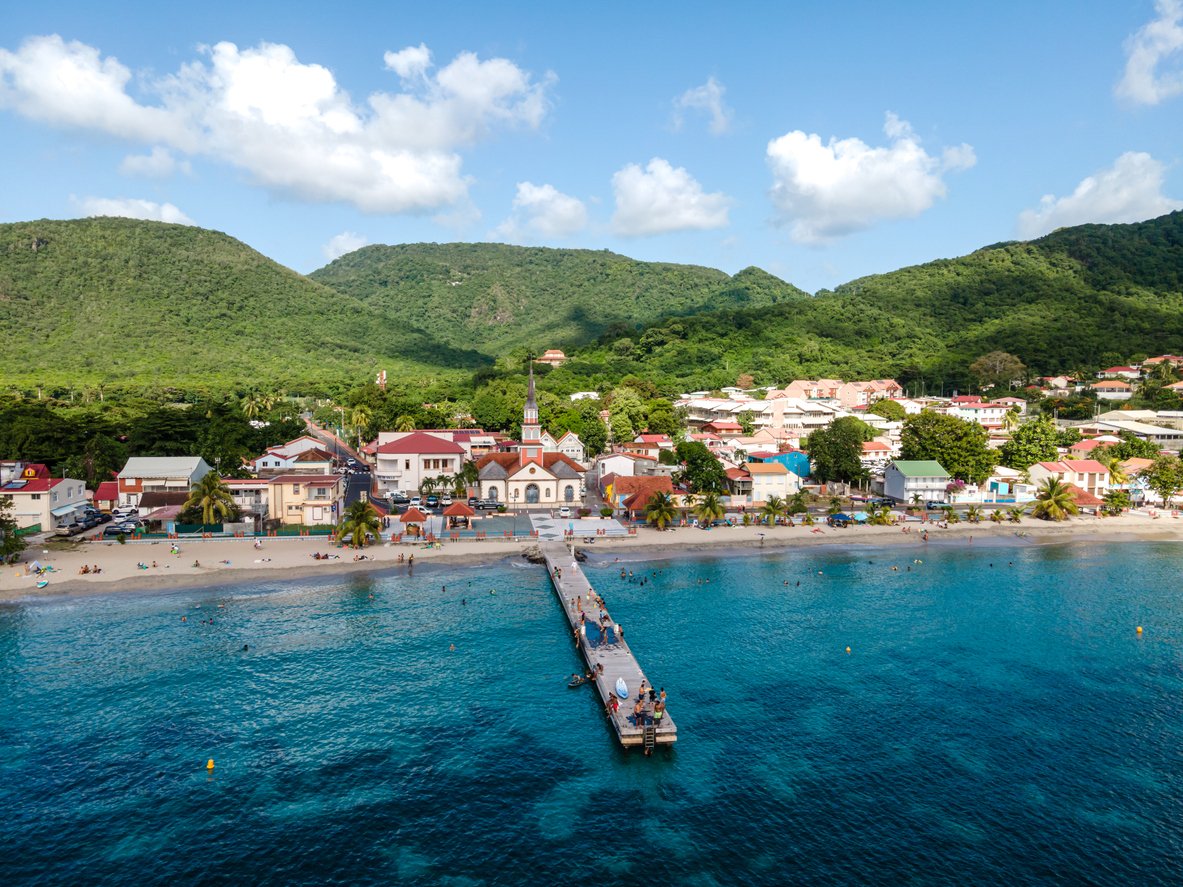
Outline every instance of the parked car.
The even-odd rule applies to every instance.
[[[405,493],[401,491],[394,491],[390,493],[388,498],[391,504],[395,506],[409,504],[411,500],[407,497]]]
[[[925,503],[926,510],[942,510],[950,506],[949,503],[942,502],[934,500],[930,500]]]
[[[881,507],[885,506],[890,507],[894,505],[894,500],[886,497],[877,497],[868,499],[866,504],[870,507]]]
[[[498,509],[501,503],[495,500],[479,500],[473,507],[477,510],[494,511]]]
[[[469,496],[467,502],[467,504],[471,507],[475,508],[480,501],[478,497],[474,496]]]
[[[440,500],[438,496],[434,495],[428,495],[425,500],[425,505],[429,508],[435,508],[439,506]]]
[[[562,506],[559,510],[559,518],[570,518],[572,515],[571,507],[567,506]]]
[[[97,516],[97,521],[101,524],[109,523],[113,519],[112,515],[108,512],[100,512]]]
[[[440,499],[440,504],[444,507],[450,506],[454,502],[450,494],[444,494]]]
[[[119,536],[128,536],[132,533],[118,524],[110,524],[103,528],[102,538],[115,538]]]
[[[133,506],[120,506],[113,509],[111,513],[116,518],[125,518],[139,515],[138,508]]]
[[[410,498],[409,505],[413,507],[420,507],[422,503],[421,496],[415,496]]]
[[[84,530],[90,529],[98,525],[99,521],[97,516],[88,514],[82,516],[77,523],[80,523]]]
[[[73,522],[69,524],[60,526],[55,530],[55,534],[61,536],[73,536],[83,531],[84,527],[79,522]]]

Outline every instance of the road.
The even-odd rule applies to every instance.
[[[367,471],[345,475],[345,486],[344,508],[348,508],[351,504],[361,498],[363,490],[367,498],[371,495],[372,485],[371,474]]]

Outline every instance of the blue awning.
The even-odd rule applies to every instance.
[[[63,506],[51,510],[51,514],[56,517],[60,517],[72,513],[84,503],[77,503],[70,505]]]

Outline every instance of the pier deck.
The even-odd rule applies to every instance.
[[[562,543],[552,542],[539,545],[546,562],[553,587],[574,636],[581,625],[581,611],[588,615],[588,635],[579,634],[579,649],[590,671],[595,671],[597,665],[602,665],[603,673],[597,675],[594,683],[606,713],[618,678],[624,678],[630,697],[620,701],[619,710],[609,719],[623,747],[645,747],[645,726],[634,723],[633,708],[637,700],[637,692],[645,676],[624,637],[618,637],[610,629],[607,643],[600,643],[598,623],[599,608],[594,603],[594,591],[579,566],[573,561],[570,550]],[[653,728],[652,741],[659,746],[675,743],[677,735],[675,724],[667,709],[660,726]],[[561,577],[556,576],[555,567],[561,570]]]

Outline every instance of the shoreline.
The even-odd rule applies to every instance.
[[[196,588],[214,588],[258,582],[303,581],[327,574],[335,579],[361,574],[390,573],[411,569],[399,556],[414,556],[414,565],[423,568],[476,566],[517,560],[537,540],[444,542],[441,548],[423,549],[417,544],[383,543],[364,549],[365,561],[353,561],[356,550],[337,547],[323,538],[296,538],[280,540],[264,539],[262,549],[255,549],[250,538],[184,541],[179,554],[170,554],[170,541],[130,543],[85,542],[57,551],[30,546],[18,564],[0,568],[0,603]],[[1077,517],[1058,524],[1027,519],[1020,524],[965,523],[943,527],[910,523],[904,526],[832,528],[742,526],[704,530],[685,527],[662,531],[640,527],[635,535],[618,539],[599,539],[593,544],[575,542],[595,568],[615,561],[663,560],[692,553],[696,557],[775,553],[819,547],[881,548],[968,545],[979,539],[986,543],[1034,544],[1183,542],[1183,519],[1130,515],[1102,519]],[[46,588],[36,588],[37,575],[24,573],[33,560],[52,567]],[[101,564],[102,573],[79,575],[82,564]],[[312,561],[311,553],[327,551],[336,558]],[[136,563],[158,564],[144,571]],[[922,541],[921,532],[928,530],[930,541]]]

